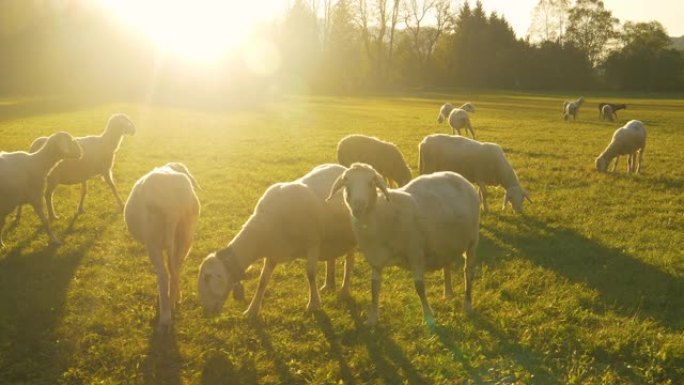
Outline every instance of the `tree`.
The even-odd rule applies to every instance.
[[[533,40],[546,41],[555,41],[562,44],[569,11],[569,0],[539,0],[532,13],[532,18],[530,26],[528,30],[528,34]]]
[[[619,36],[616,31],[616,26],[620,21],[613,17],[611,11],[605,8],[602,0],[577,0],[576,5],[570,9],[568,20],[569,25],[567,29],[566,40],[585,52],[592,64],[596,66],[603,58],[607,56],[605,52],[609,42]]]

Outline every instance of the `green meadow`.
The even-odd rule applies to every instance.
[[[55,208],[60,217],[52,226],[65,245],[51,248],[35,214],[27,206],[21,223],[5,227],[6,249],[0,251],[0,384],[467,384],[683,384],[684,375],[684,99],[640,96],[588,95],[576,122],[561,121],[561,102],[579,95],[496,93],[414,94],[409,97],[283,97],[252,108],[198,108],[130,103],[70,102],[58,99],[0,99],[0,151],[26,150],[35,137],[63,130],[77,136],[101,133],[110,114],[125,111],[136,125],[137,135],[124,138],[113,169],[119,192],[126,197],[135,181],[150,169],[170,161],[183,161],[200,183],[202,210],[193,246],[182,271],[183,299],[170,335],[156,334],[157,280],[143,246],[131,239],[109,188],[100,180],[90,180],[85,214],[75,217],[80,191],[79,186],[60,186],[55,193]],[[218,317],[205,317],[198,301],[196,279],[201,259],[227,244],[240,229],[265,189],[274,182],[294,180],[319,164],[336,161],[336,142],[350,132],[372,135],[398,144],[416,176],[418,144],[425,135],[451,130],[436,123],[437,110],[444,101],[472,102],[478,111],[470,116],[479,140],[500,143],[533,201],[522,216],[500,208],[504,190],[490,188],[491,213],[482,214],[472,316],[462,314],[462,274],[454,274],[455,298],[442,299],[442,273],[428,274],[427,291],[439,325],[432,329],[423,324],[419,301],[409,272],[389,267],[384,275],[379,325],[370,329],[363,324],[370,305],[370,269],[359,254],[353,278],[353,299],[322,294],[322,311],[305,314],[308,293],[303,260],[278,266],[269,285],[258,322],[250,322],[241,315],[256,287],[261,262],[251,268],[245,282],[246,302],[229,299]],[[593,161],[608,143],[614,130],[632,118],[642,120],[649,130],[641,175],[628,175],[624,156],[616,173],[598,174]],[[628,106],[614,123],[599,121],[596,105],[602,101],[626,102]],[[342,285],[342,259],[338,260],[338,286]],[[462,257],[454,256],[456,269],[462,269]],[[318,282],[323,284],[324,264],[320,264]]]

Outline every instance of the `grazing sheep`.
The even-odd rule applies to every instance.
[[[46,139],[44,146],[34,153],[20,152],[0,152],[0,247],[4,247],[2,236],[6,216],[17,207],[27,203],[31,205],[40,219],[50,238],[50,244],[60,244],[58,238],[52,233],[47,219],[43,211],[43,203],[42,196],[45,189],[46,177],[51,169],[60,161],[64,159],[79,159],[82,155],[82,150],[78,143],[70,134],[63,132],[57,132]]]
[[[571,115],[574,121],[575,120],[581,106],[584,102],[585,99],[583,97],[579,97],[577,100],[571,101],[565,101],[563,104],[563,116],[562,114],[563,119],[567,121]]]
[[[419,167],[421,175],[427,174],[438,171],[452,171],[460,174],[473,183],[479,185],[479,192],[484,211],[488,212],[486,185],[502,186],[506,190],[502,210],[509,201],[516,212],[522,212],[524,199],[531,200],[526,190],[521,187],[517,175],[508,161],[501,147],[494,143],[485,143],[458,136],[452,136],[441,134],[433,134],[425,137],[419,145]]]
[[[128,230],[135,239],[144,244],[156,271],[159,290],[159,319],[158,328],[162,331],[167,331],[172,321],[172,310],[181,301],[180,274],[183,262],[189,252],[193,238],[194,230],[200,214],[200,203],[195,192],[198,186],[195,180],[183,164],[174,162],[154,169],[139,179],[133,187],[124,208],[124,216]]]
[[[629,155],[628,162],[628,173],[639,173],[641,166],[646,143],[646,129],[643,123],[637,120],[631,120],[622,127],[616,130],[613,135],[611,141],[604,151],[596,158],[595,163],[596,169],[600,172],[606,172],[611,161],[615,158],[615,164],[613,168],[613,173],[617,168],[620,155]]]
[[[371,289],[372,293],[372,306],[367,323],[371,325],[376,324],[378,319],[378,303],[382,269],[387,266],[397,265],[412,271],[416,291],[421,301],[424,319],[428,325],[434,325],[434,317],[425,295],[424,272],[444,268],[445,282],[445,295],[451,296],[450,266],[457,256],[466,253],[464,311],[471,311],[471,291],[479,234],[479,211],[477,194],[471,184],[457,173],[443,172],[418,177],[402,188],[389,191],[382,177],[369,165],[355,163],[339,177],[330,192],[331,197],[340,189],[344,189],[344,199],[350,213],[353,217],[352,225],[360,249],[372,269]],[[386,199],[378,199],[378,189]]]
[[[317,167],[301,178],[292,182],[275,184],[268,188],[257,204],[254,212],[228,246],[206,257],[201,265],[198,280],[198,291],[203,308],[209,312],[219,312],[230,290],[244,278],[246,269],[258,259],[266,257],[256,292],[248,308],[243,314],[252,319],[258,315],[268,281],[277,264],[305,256],[307,261],[306,274],[309,285],[309,297],[307,311],[317,310],[321,304],[316,283],[316,261],[327,261],[326,283],[322,289],[334,289],[334,263],[337,256],[347,255],[342,293],[349,296],[354,251],[356,243],[351,226],[351,221],[340,194],[329,201],[325,200],[335,180],[344,172],[345,168],[335,164],[326,164]]]
[[[451,103],[446,103],[441,106],[437,120],[440,124],[446,120],[449,116],[450,112],[455,108]],[[466,103],[458,108],[467,111],[465,112],[475,113],[475,107],[470,103]]]
[[[84,213],[84,202],[87,191],[87,180],[98,175],[102,176],[114,195],[120,208],[124,206],[123,202],[114,184],[111,170],[116,152],[122,140],[122,135],[134,135],[135,127],[125,114],[115,114],[110,117],[104,132],[98,136],[89,136],[76,138],[83,150],[83,156],[79,159],[68,159],[60,163],[48,174],[45,198],[50,219],[56,219],[52,201],[52,196],[57,185],[65,184],[67,185],[81,183],[81,197],[78,209],[79,214]],[[31,146],[31,151],[41,147],[46,138],[37,138]],[[16,214],[20,217],[20,211]]]
[[[601,111],[601,118],[602,120],[606,120],[612,122],[614,119],[614,111],[613,111],[611,106],[606,104],[607,105],[604,105]]]
[[[356,162],[360,162],[370,164],[386,178],[391,182],[395,183],[399,187],[404,185],[411,180],[411,172],[402,154],[396,145],[381,140],[377,138],[358,134],[354,134],[341,139],[338,144],[337,151],[337,158],[339,163],[347,167]]]
[[[599,113],[599,118],[603,118],[603,109],[606,105],[610,106],[613,115],[616,120],[618,118],[616,112],[617,111],[623,109],[627,109],[627,105],[625,104],[600,103],[599,103],[598,107]]]
[[[448,122],[452,130],[454,135],[461,135],[461,128],[466,128],[466,135],[469,130],[474,140],[475,138],[475,134],[471,124],[467,110],[460,108],[455,108],[449,113]]]

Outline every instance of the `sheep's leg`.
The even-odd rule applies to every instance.
[[[55,236],[50,227],[48,220],[45,215],[43,211],[43,205],[42,200],[39,198],[30,203],[37,215],[40,219],[50,239],[50,244],[55,245],[60,245],[61,241]]]
[[[57,185],[48,178],[44,195],[48,213],[48,217],[52,220],[58,219],[58,216],[56,215],[54,210],[52,198]]]
[[[484,212],[486,213],[490,210],[488,210],[487,196],[487,192],[485,184],[480,183],[478,186],[479,193]]]
[[[628,173],[632,173],[634,169],[635,153],[630,153],[628,156]]]
[[[120,195],[119,194],[113,181],[112,171],[110,169],[107,173],[103,174],[103,177],[106,182],[110,188],[116,199],[119,206],[120,210],[123,210],[124,206],[124,204]]]
[[[470,131],[471,135],[474,140],[476,139],[474,131],[471,124],[469,120],[466,123],[466,132],[469,131]]]
[[[453,291],[452,282],[451,269],[450,265],[448,265],[443,268],[444,280],[444,297],[447,299],[451,299],[454,295]]]
[[[266,287],[275,268],[278,262],[270,258],[266,258],[262,269],[259,281],[256,292],[246,311],[243,314],[247,317],[252,319],[257,317],[262,302]]]
[[[344,297],[351,297],[351,282],[354,263],[354,257],[355,259],[354,251],[350,251],[347,255],[345,261],[343,282],[341,292]]]
[[[371,288],[371,309],[368,315],[367,319],[366,324],[370,326],[376,325],[378,320],[379,296],[380,291],[381,287],[381,268],[372,267]]]
[[[335,259],[330,259],[326,261],[326,278],[324,284],[320,289],[321,292],[335,292],[335,263],[336,263]]]
[[[638,161],[635,172],[637,175],[640,171],[641,166],[643,157],[644,148],[642,148],[639,150]]]
[[[472,311],[472,302],[471,298],[472,288],[472,281],[474,277],[474,272],[477,261],[476,244],[472,244],[466,251],[466,257],[464,269],[464,274],[465,294],[463,308],[464,312],[468,313]]]
[[[617,156],[615,160],[614,166],[612,172],[615,172],[617,168],[619,159],[619,156]]]
[[[166,332],[170,328],[172,321],[170,298],[170,285],[169,272],[165,263],[164,262],[164,258],[161,248],[148,244],[147,248],[150,259],[156,271],[159,291],[159,315],[158,328],[160,332]]]
[[[177,305],[180,304],[182,298],[180,286],[180,278],[179,276],[185,259],[191,247],[191,237],[186,234],[182,236],[182,238],[177,240],[176,245],[176,249],[169,265],[173,266],[172,274],[171,291],[173,305]]]
[[[317,244],[308,251],[307,255],[306,274],[310,292],[309,295],[309,300],[306,309],[307,312],[317,311],[320,307],[320,297],[316,281],[316,266],[319,258],[320,250],[320,245]]]
[[[85,212],[84,207],[84,203],[87,192],[87,183],[85,180],[81,185],[81,196],[78,208],[78,214],[82,214]]]
[[[431,326],[435,325],[435,321],[433,312],[428,302],[425,291],[424,274],[421,268],[421,270],[414,271],[414,283],[415,289],[420,299],[423,313],[423,318],[427,325]]]

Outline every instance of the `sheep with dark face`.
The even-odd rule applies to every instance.
[[[613,116],[616,121],[618,118],[616,112],[619,110],[623,109],[627,109],[627,105],[625,104],[602,103],[601,104],[600,102],[598,106],[599,112],[599,118],[601,119],[605,119],[604,117],[603,110],[605,106],[609,106]]]
[[[55,164],[63,160],[78,160],[82,155],[82,150],[78,143],[70,134],[63,132],[58,132],[47,138],[43,146],[37,151],[33,153],[21,152],[0,152],[0,247],[4,247],[2,236],[6,216],[23,204],[30,204],[38,215],[50,238],[52,245],[61,243],[51,230],[47,219],[43,211],[43,195],[46,183],[46,177]]]
[[[444,268],[445,280],[445,295],[450,296],[452,292],[450,273],[450,265],[457,257],[465,252],[466,260],[464,271],[465,279],[465,296],[463,306],[465,311],[471,311],[471,294],[477,247],[479,239],[479,212],[477,195],[471,184],[457,173],[443,172],[418,177],[400,189],[388,189],[382,176],[369,165],[355,163],[340,176],[331,189],[330,196],[334,197],[338,190],[344,189],[344,201],[353,218],[352,225],[359,248],[372,269],[371,289],[372,293],[372,304],[367,323],[372,325],[377,323],[382,269],[388,266],[400,266],[412,271],[416,291],[421,301],[424,320],[430,325],[434,324],[434,316],[425,295],[424,274],[428,271]],[[378,198],[378,190],[384,198]]]
[[[358,134],[354,134],[341,139],[337,148],[337,157],[340,164],[347,167],[356,162],[366,163],[371,165],[386,178],[392,183],[399,187],[404,185],[411,180],[411,172],[400,150],[392,143],[381,140],[377,138]]]
[[[114,158],[122,140],[123,135],[132,135],[136,132],[134,125],[125,114],[114,114],[109,118],[107,126],[101,135],[95,136],[78,137],[76,140],[83,150],[83,156],[78,159],[68,159],[60,163],[48,174],[45,195],[45,199],[50,219],[56,219],[52,198],[54,191],[58,185],[81,184],[81,197],[78,209],[79,214],[84,212],[84,203],[87,190],[87,180],[96,176],[101,176],[109,186],[116,199],[121,210],[124,204],[113,182],[112,169]],[[43,145],[46,139],[42,137],[35,140],[31,147],[32,152]],[[16,216],[21,216],[19,211]]]
[[[606,120],[612,122],[614,119],[614,112],[611,106],[609,105],[605,105],[602,107],[601,114],[600,113],[601,117],[602,120]]]
[[[229,293],[245,276],[245,270],[259,259],[266,257],[256,292],[245,314],[252,319],[258,315],[268,281],[276,265],[303,257],[307,260],[306,274],[309,285],[309,300],[306,311],[317,310],[321,304],[316,283],[316,262],[327,261],[326,289],[334,289],[334,264],[337,257],[347,254],[342,292],[346,296],[350,295],[351,276],[356,242],[351,227],[351,221],[343,202],[341,193],[326,203],[325,199],[337,177],[346,169],[342,165],[326,164],[317,167],[301,178],[292,182],[278,183],[268,188],[257,204],[254,212],[228,246],[206,257],[201,265],[198,280],[198,291],[203,308],[211,313],[220,311]]]
[[[628,173],[639,173],[642,165],[642,161],[646,143],[646,129],[644,124],[640,121],[636,120],[632,120],[614,132],[611,141],[604,151],[596,158],[595,163],[596,169],[600,172],[606,172],[611,161],[615,158],[615,163],[613,169],[613,173],[617,168],[620,155],[628,155]]]

